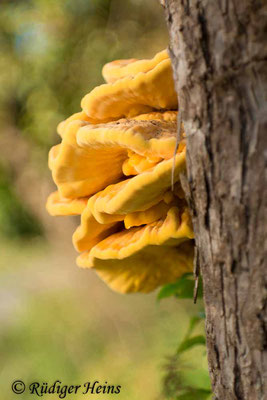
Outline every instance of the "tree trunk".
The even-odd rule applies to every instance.
[[[187,171],[186,190],[193,220],[199,265],[203,276],[207,343],[209,368],[215,399],[224,400],[262,400],[267,398],[267,327],[266,272],[264,268],[264,235],[266,231],[265,215],[267,194],[264,173],[264,147],[266,158],[267,116],[267,16],[266,0],[163,0],[170,36],[170,49],[182,118],[187,136]]]

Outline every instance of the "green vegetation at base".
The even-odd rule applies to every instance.
[[[177,349],[176,354],[168,358],[164,369],[165,373],[163,380],[163,392],[166,399],[175,400],[207,400],[212,398],[212,394],[211,389],[207,363],[206,342],[204,328],[204,322],[205,316],[203,308],[203,296],[202,279],[199,280],[198,301],[198,305],[193,313],[191,307],[188,311],[192,316],[189,322],[188,328],[183,338],[180,342]],[[177,282],[162,287],[158,295],[158,300],[173,296],[177,298],[180,304],[185,299],[191,299],[193,304],[194,281],[193,274],[184,274]]]

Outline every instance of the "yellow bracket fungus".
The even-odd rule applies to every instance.
[[[176,140],[178,107],[172,74],[171,64],[166,49],[151,59],[143,60],[132,59],[115,61],[104,65],[102,73],[107,83],[96,88],[84,97],[81,103],[82,111],[74,114],[59,124],[57,130],[62,139],[61,143],[50,150],[48,161],[57,190],[48,197],[46,208],[51,215],[81,215],[81,223],[74,233],[72,238],[74,246],[81,254],[77,260],[78,266],[94,269],[101,278],[113,289],[121,293],[136,292],[148,292],[164,284],[174,281],[184,273],[193,270],[193,233],[191,221],[183,190],[180,183],[180,175],[186,168],[186,150],[184,129],[177,147]]]

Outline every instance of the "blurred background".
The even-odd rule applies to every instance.
[[[172,398],[164,390],[164,383],[171,381],[176,368],[170,360],[187,330],[190,317],[196,310],[190,301],[178,301],[172,298],[157,302],[156,294],[122,296],[112,292],[90,271],[79,270],[75,264],[76,255],[71,242],[71,236],[78,223],[77,218],[52,218],[46,213],[45,204],[48,194],[55,189],[47,166],[47,154],[50,147],[60,141],[55,129],[59,122],[80,109],[80,99],[95,86],[103,82],[101,71],[103,64],[117,58],[148,57],[168,46],[168,37],[162,10],[157,0],[1,0],[0,5],[0,240],[0,382],[2,397],[6,400],[15,398],[9,387],[15,379],[23,379],[27,385],[33,381],[53,383],[57,379],[68,385],[97,380],[123,386],[120,394],[115,397],[128,400]],[[199,345],[184,363],[192,383],[199,381],[203,387],[208,387],[205,351]],[[71,400],[85,397],[76,395]],[[191,370],[197,358],[199,363]],[[20,398],[29,398],[27,393]],[[115,398],[105,394],[105,398]],[[50,395],[49,399],[58,398]]]

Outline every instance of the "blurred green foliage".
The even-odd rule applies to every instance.
[[[0,103],[3,121],[8,124],[15,124],[25,136],[33,140],[35,144],[49,148],[55,140],[55,129],[58,122],[73,113],[79,111],[81,98],[94,87],[102,82],[101,71],[103,64],[117,58],[125,58],[152,54],[166,45],[166,34],[163,17],[160,11],[160,6],[151,0],[138,1],[100,0],[17,0],[0,2],[0,38],[1,54],[0,69],[1,73],[0,84]]]
[[[43,228],[38,220],[24,204],[22,203],[14,190],[10,174],[0,163],[0,197],[1,201],[0,212],[0,230],[1,234],[11,239],[22,237],[26,239],[37,236],[43,235]]]
[[[119,396],[105,395],[103,399],[114,398],[132,400],[156,400],[176,399],[165,394],[160,395],[162,375],[168,373],[168,367],[163,366],[165,354],[172,354],[176,347],[184,338],[191,314],[196,308],[191,301],[184,300],[178,304],[176,300],[171,298],[155,304],[155,294],[147,295],[121,296],[109,290],[92,272],[80,270],[74,266],[75,253],[66,243],[55,243],[54,252],[49,251],[49,247],[38,248],[28,244],[14,247],[11,243],[5,247],[0,245],[0,302],[0,351],[1,355],[0,378],[1,399],[15,400],[9,385],[16,379],[22,379],[27,384],[36,381],[53,383],[57,378],[66,384],[77,384],[95,380],[113,382],[122,385],[123,390]],[[203,354],[204,350],[203,346],[196,346],[183,354],[184,374],[188,386],[195,367],[197,374],[205,360]],[[68,400],[81,400],[85,398],[81,393],[76,396],[67,396]],[[196,325],[193,334],[201,334],[203,327]],[[29,392],[19,398],[29,400]],[[203,382],[203,375],[200,370],[198,381]],[[48,396],[49,400],[58,400],[58,396]],[[91,398],[98,400],[99,394]],[[194,362],[195,356],[200,363]]]
[[[118,58],[150,56],[167,45],[167,34],[161,6],[152,0],[8,0],[0,2],[0,114],[1,134],[6,142],[13,141],[12,146],[19,154],[21,145],[18,138],[22,138],[27,144],[30,150],[30,157],[33,161],[33,168],[39,168],[41,172],[47,169],[46,162],[48,149],[59,140],[56,134],[56,127],[59,122],[80,109],[81,98],[93,88],[103,82],[101,74],[102,66],[108,61]],[[32,228],[32,236],[39,232],[39,226],[31,223],[21,230],[20,219],[25,221],[25,204],[22,196],[16,196],[16,216],[12,219],[10,214],[0,226],[0,234],[4,235],[13,230],[22,236]],[[0,142],[1,159],[14,174],[13,159],[9,162],[9,156]],[[4,198],[10,198],[10,207],[15,195],[16,187],[12,196],[10,190],[2,187],[0,195]],[[3,217],[7,211],[7,205],[0,201],[0,213]],[[21,173],[21,167],[17,173]],[[17,205],[20,200],[21,206]]]

